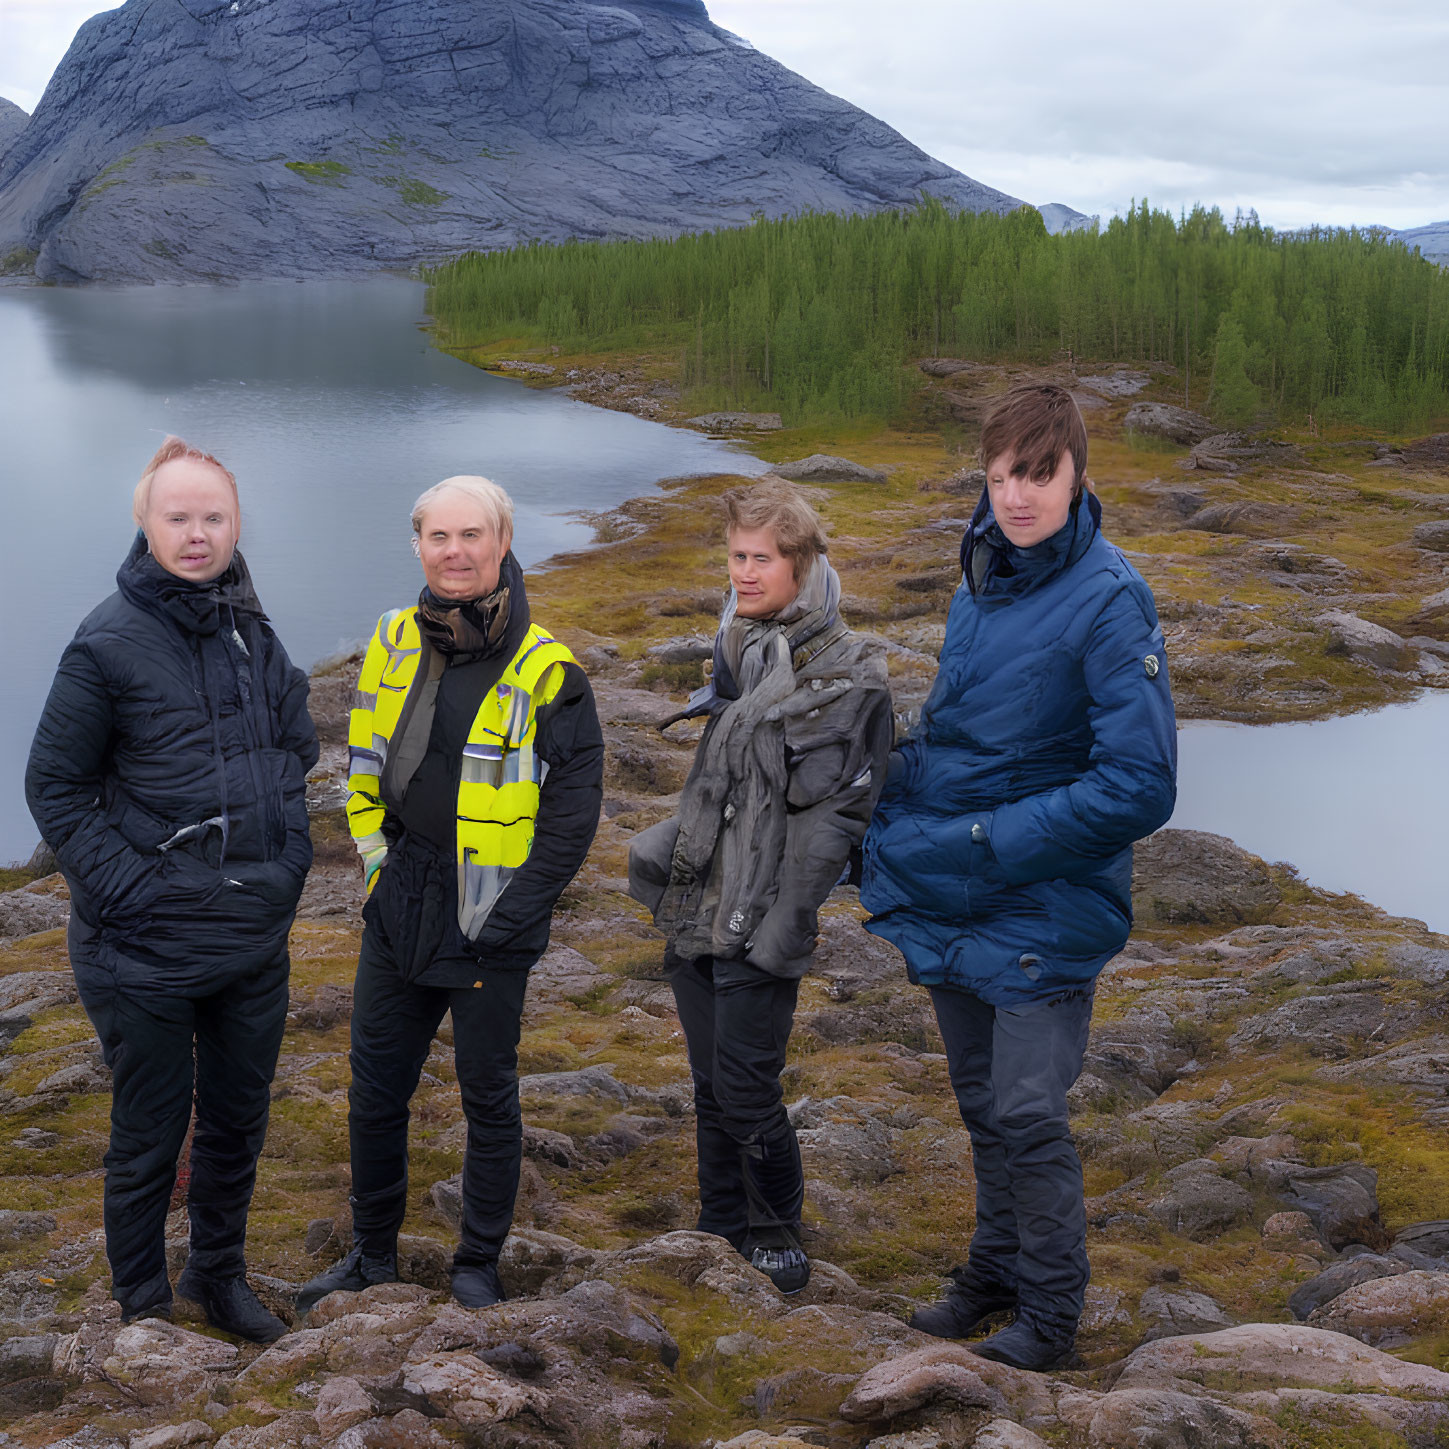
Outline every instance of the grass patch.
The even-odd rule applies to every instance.
[[[403,202],[408,206],[427,207],[439,206],[450,198],[450,194],[440,191],[428,184],[415,178],[395,174],[378,176],[378,181],[396,191]]]
[[[346,177],[352,174],[351,167],[341,162],[329,160],[319,162],[289,161],[285,163],[287,169],[310,183],[322,185],[342,186]]]

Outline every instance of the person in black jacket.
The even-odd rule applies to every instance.
[[[154,456],[135,490],[134,515],[141,530],[117,575],[118,590],[85,619],[64,652],[32,745],[25,783],[30,809],[68,882],[73,907],[67,944],[79,991],[113,1075],[111,1139],[105,1159],[104,1220],[113,1287],[125,1320],[169,1316],[173,1296],[166,1269],[164,1223],[196,1094],[189,1191],[190,1254],[175,1291],[200,1303],[214,1325],[248,1339],[267,1342],[286,1331],[246,1284],[244,1254],[246,1223],[288,1001],[288,933],[311,858],[304,777],[319,756],[304,674],[292,665],[263,614],[237,543],[241,522],[235,479],[217,460],[173,437]]]
[[[505,491],[486,479],[459,476],[426,491],[413,508],[412,523],[426,583],[416,607],[383,615],[364,660],[350,730],[349,824],[363,861],[368,890],[351,1025],[350,1128],[354,1246],[346,1257],[302,1288],[296,1306],[304,1313],[328,1293],[397,1279],[397,1236],[407,1210],[409,1105],[442,1017],[451,1012],[456,1072],[467,1125],[461,1232],[451,1275],[453,1296],[466,1307],[490,1306],[503,1296],[495,1265],[512,1220],[521,1164],[522,1129],[517,1086],[517,1051],[528,971],[547,946],[554,903],[583,863],[597,827],[602,793],[603,742],[589,682],[568,651],[531,620],[522,571],[511,552],[512,505]]]

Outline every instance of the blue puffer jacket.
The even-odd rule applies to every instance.
[[[1131,844],[1168,820],[1175,800],[1176,734],[1162,635],[1149,586],[1100,531],[1101,505],[1086,493],[1059,534],[1027,550],[1015,549],[996,528],[984,496],[962,544],[963,583],[952,603],[939,671],[916,734],[902,746],[865,838],[861,902],[873,913],[867,928],[898,946],[914,982],[971,991],[994,1005],[1018,1005],[1088,983],[1127,940],[1131,923]]]

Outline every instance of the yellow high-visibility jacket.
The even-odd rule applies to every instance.
[[[555,697],[564,681],[564,665],[574,662],[571,652],[536,625],[531,625],[497,684],[483,697],[464,746],[456,810],[458,925],[467,939],[475,939],[514,872],[528,859],[532,846],[542,783],[549,767],[534,749],[537,710]],[[415,688],[425,677],[418,669],[423,653],[415,607],[383,615],[366,653],[350,719],[349,795],[346,808],[350,831],[364,862],[369,893],[386,856],[382,784],[390,746],[407,719]]]

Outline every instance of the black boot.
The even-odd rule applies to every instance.
[[[1043,1372],[1070,1364],[1075,1358],[1075,1334],[1045,1334],[1027,1319],[1018,1318],[1014,1323],[979,1343],[969,1346],[972,1352],[984,1358],[1023,1370]]]
[[[209,1323],[223,1331],[252,1342],[269,1343],[289,1332],[287,1324],[264,1307],[242,1274],[224,1278],[209,1278],[187,1265],[176,1284],[176,1293],[201,1305]]]
[[[766,1275],[780,1292],[787,1296],[800,1292],[808,1284],[811,1274],[811,1266],[806,1252],[799,1246],[772,1246],[758,1245],[750,1248],[748,1255],[751,1265]]]
[[[468,1308],[486,1308],[503,1301],[505,1297],[495,1262],[487,1262],[480,1264],[454,1266],[451,1271],[451,1289],[453,1298],[461,1305]]]
[[[994,1316],[1015,1311],[1017,1304],[1017,1293],[1002,1286],[973,1281],[965,1270],[958,1268],[951,1273],[951,1281],[940,1301],[915,1311],[909,1320],[909,1326],[940,1338],[961,1338],[969,1335]]]
[[[398,1282],[396,1249],[374,1253],[359,1244],[329,1269],[305,1283],[297,1295],[296,1306],[299,1315],[305,1315],[324,1297],[335,1291],[359,1292],[374,1284]]]

